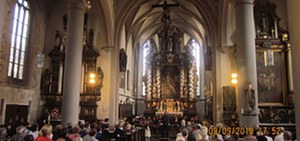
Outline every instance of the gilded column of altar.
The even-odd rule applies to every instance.
[[[198,80],[197,70],[196,66],[197,68],[196,63],[194,60],[192,68],[193,82],[193,87],[194,91],[193,96],[194,99],[197,94],[198,82]]]
[[[160,66],[156,67],[156,78],[157,92],[157,98],[160,98],[161,96],[161,80],[160,71],[160,67],[158,67]]]
[[[191,101],[194,97],[194,84],[193,79],[194,81],[193,68],[193,63],[190,63],[189,70],[189,82],[188,87],[189,85],[189,98]]]
[[[236,0],[235,6],[236,10],[236,26],[237,44],[238,72],[239,78],[238,83],[238,88],[237,86],[238,92],[237,96],[238,98],[238,108],[239,120],[240,126],[246,126],[251,127],[259,125],[258,114],[258,109],[257,86],[257,76],[256,61],[255,38],[255,31],[254,12],[253,8],[254,0]],[[251,97],[251,99],[248,98]]]
[[[294,89],[294,97],[293,97],[295,105],[295,109],[299,109],[300,107],[300,97],[299,92],[300,94],[300,87],[296,85],[300,84],[300,75],[299,70],[300,72],[300,66],[298,60],[300,60],[299,51],[300,53],[300,47],[299,49],[300,41],[300,19],[298,14],[300,11],[299,7],[300,5],[300,1],[298,0],[287,0],[288,12],[288,16],[289,22],[288,20],[289,26],[290,39],[291,45],[291,56],[293,60],[292,62],[293,68],[293,84],[295,84]],[[300,112],[299,110],[295,110],[296,118],[296,135],[299,141],[300,133]]]
[[[184,96],[184,92],[185,78],[185,70],[183,66],[182,65],[180,72],[180,97],[183,98]]]
[[[78,124],[79,118],[79,112],[80,90],[81,75],[82,55],[82,40],[84,21],[84,14],[86,9],[88,5],[85,0],[68,0],[68,21],[67,30],[68,28],[67,37],[65,64],[64,78],[63,87],[63,91],[62,114],[62,123],[65,127],[69,123],[74,125]]]
[[[152,80],[151,82],[152,78],[151,80],[152,76],[152,69],[151,71],[152,68],[149,64],[147,71],[147,79],[146,94],[147,100],[151,100],[151,92],[152,90],[151,88],[152,84]]]

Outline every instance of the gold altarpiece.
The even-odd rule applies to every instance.
[[[145,85],[146,101],[145,99],[146,109],[146,114],[190,114],[196,114],[196,109],[195,105],[196,101],[195,96],[196,98],[198,80],[196,64],[196,60],[192,52],[194,47],[190,46],[183,46],[182,39],[183,41],[183,33],[177,28],[169,24],[168,29],[166,37],[163,30],[158,33],[159,42],[157,47],[152,39],[150,45],[146,58],[146,71],[143,77],[143,82]]]

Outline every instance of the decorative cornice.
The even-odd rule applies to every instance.
[[[236,50],[237,45],[235,44],[231,45],[221,45],[217,48],[223,53],[230,53],[233,51],[231,50]]]
[[[104,46],[100,48],[102,49],[100,50],[103,50],[107,53],[116,49],[114,46]]]

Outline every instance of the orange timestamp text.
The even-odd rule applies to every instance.
[[[275,136],[281,133],[281,127],[260,127],[259,130],[263,135],[269,134]]]
[[[208,134],[210,135],[214,135],[218,134],[223,135],[255,135],[256,132],[260,132],[265,135],[267,134],[276,135],[280,134],[280,127],[261,127],[257,130],[256,130],[252,127],[219,127],[210,127],[208,130]]]
[[[211,135],[219,134],[222,135],[252,135],[256,132],[255,131],[253,127],[220,127],[222,128],[218,127],[210,127],[208,131],[208,134]]]

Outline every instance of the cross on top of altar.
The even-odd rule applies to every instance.
[[[163,15],[161,19],[161,20],[164,24],[163,33],[163,42],[164,48],[167,48],[168,44],[168,27],[170,23],[170,16],[169,7],[177,7],[180,5],[178,4],[168,4],[166,0],[165,0],[163,4],[156,4],[152,5],[152,8],[156,8],[159,7],[163,8]]]
[[[178,4],[168,4],[166,0],[165,0],[163,4],[156,4],[152,5],[152,8],[161,7],[165,10],[169,8],[167,7],[177,7],[180,5]]]

